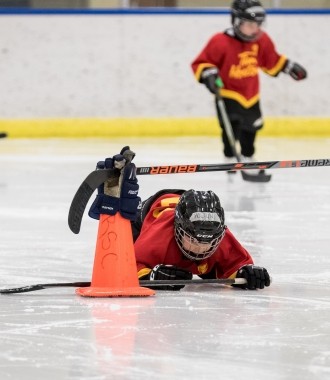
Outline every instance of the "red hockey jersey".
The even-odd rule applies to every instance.
[[[224,237],[215,253],[210,257],[202,261],[194,262],[185,257],[180,250],[175,240],[174,233],[174,210],[179,198],[177,194],[165,194],[157,199],[152,205],[144,220],[140,235],[134,244],[139,278],[149,273],[153,267],[159,264],[163,264],[174,265],[187,270],[194,274],[199,275],[206,274],[214,270],[217,278],[224,278],[235,277],[236,272],[241,266],[254,263],[250,255],[235,238],[227,227]]]
[[[229,33],[219,33],[213,36],[201,52],[192,63],[192,68],[196,78],[200,81],[201,74],[204,69],[208,67],[217,67],[224,86],[220,91],[221,97],[233,99],[240,103],[243,107],[249,108],[259,101],[259,78],[258,71],[260,67],[266,73],[272,76],[276,76],[283,68],[287,59],[285,56],[278,54],[271,39],[266,32],[262,32],[261,36],[255,42],[244,42],[237,39]]]

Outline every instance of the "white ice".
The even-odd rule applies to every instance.
[[[231,176],[221,172],[139,177],[142,199],[163,188],[210,189],[218,193],[225,209],[227,225],[251,253],[256,263],[266,267],[272,275],[273,283],[269,288],[258,291],[248,291],[215,285],[188,286],[179,292],[157,292],[156,297],[95,299],[77,296],[72,288],[56,288],[14,295],[1,295],[0,330],[0,379],[28,380],[53,379],[103,380],[110,379],[174,379],[214,379],[321,380],[330,379],[330,239],[329,235],[330,213],[330,167],[269,170],[273,177],[269,184],[244,183],[239,174]],[[97,228],[97,222],[84,216],[80,235],[75,235],[68,229],[67,216],[72,197],[85,176],[93,170],[97,161],[117,153],[127,143],[136,153],[136,166],[147,166],[156,164],[215,163],[223,162],[220,140],[215,138],[143,139],[131,138],[110,140],[0,140],[0,288],[55,282],[91,281]],[[258,139],[257,157],[262,160],[329,158],[330,139]]]

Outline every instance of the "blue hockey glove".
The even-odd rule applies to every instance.
[[[302,66],[297,63],[287,60],[287,61],[283,69],[284,73],[288,74],[294,79],[297,81],[304,79],[307,77],[307,72]]]
[[[100,214],[115,215],[118,211],[125,218],[133,221],[136,219],[137,211],[141,201],[138,195],[139,186],[136,176],[136,168],[132,161],[135,155],[128,146],[127,146],[122,149],[120,153],[110,158],[107,158],[103,161],[98,162],[97,169],[115,169],[113,175],[98,188],[98,194],[89,211],[89,215],[91,218],[98,219]]]
[[[236,278],[245,278],[247,282],[246,284],[238,285],[232,285],[238,287],[245,289],[255,290],[256,289],[262,289],[266,286],[267,288],[270,284],[270,277],[267,270],[265,268],[257,266],[250,264],[251,265],[246,265],[240,268],[237,273]]]
[[[193,276],[191,272],[185,270],[172,265],[159,264],[154,267],[150,273],[150,277],[149,278],[151,281],[156,280],[167,280],[171,281],[180,280],[191,280]],[[152,289],[161,290],[166,290],[177,291],[183,288],[186,285],[169,285],[165,286],[154,286],[156,287],[147,286]]]
[[[219,78],[218,69],[215,67],[211,67],[203,70],[201,75],[200,82],[204,84],[212,94],[219,95],[219,89],[223,87],[223,83],[220,77]]]

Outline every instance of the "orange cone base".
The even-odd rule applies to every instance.
[[[84,297],[142,297],[155,295],[155,291],[151,289],[142,287],[133,287],[121,288],[99,287],[86,287],[82,288],[77,288],[74,293]]]

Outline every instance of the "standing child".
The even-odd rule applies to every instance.
[[[236,140],[240,142],[242,161],[254,161],[255,145],[256,134],[263,126],[262,114],[260,108],[259,85],[259,68],[269,75],[276,77],[281,72],[288,74],[295,80],[301,80],[307,78],[307,72],[303,67],[278,53],[270,37],[261,27],[265,20],[266,12],[259,0],[234,0],[231,7],[231,17],[232,27],[221,33],[215,34],[192,63],[192,69],[198,81],[206,86],[211,93],[223,98]],[[222,130],[222,139],[224,146],[224,154],[228,162],[236,162],[223,124],[223,119],[216,101],[216,106],[219,123]]]

